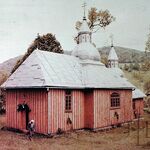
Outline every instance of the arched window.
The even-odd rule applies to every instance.
[[[111,107],[119,107],[120,105],[120,95],[118,93],[114,92],[115,93],[112,93],[110,98],[111,102]]]

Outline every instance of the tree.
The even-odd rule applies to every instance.
[[[150,52],[150,32],[148,35],[148,38],[146,42],[145,48],[145,52]]]
[[[99,11],[94,7],[92,7],[88,12],[88,19],[89,19],[88,23],[89,27],[93,32],[96,32],[100,27],[104,28],[110,24],[111,22],[115,21],[115,16],[114,18],[108,10],[103,10],[105,11],[101,10]],[[76,24],[76,29],[79,30],[82,23],[83,22],[77,21]],[[95,31],[94,30],[95,28]]]
[[[144,84],[144,89],[146,93],[150,93],[150,79],[147,79]]]
[[[55,35],[51,34],[52,33],[48,33],[45,35],[40,36],[39,33],[37,37],[29,47],[27,51],[29,53],[33,52],[35,49],[39,49],[40,50],[53,52],[58,53],[63,53],[62,47],[61,47],[60,43],[56,40]]]
[[[24,61],[35,49],[39,49],[40,50],[52,52],[59,53],[63,53],[63,50],[59,42],[56,40],[55,35],[52,34],[52,33],[48,33],[45,35],[40,36],[39,33],[37,37],[35,40],[34,40],[27,50],[27,51],[23,57],[19,60],[18,60],[16,64],[12,70],[11,73],[13,73]]]
[[[1,85],[7,80],[8,76],[8,74],[3,71],[1,71],[0,74],[0,85]]]
[[[141,66],[141,70],[144,71],[149,71],[150,69],[150,63],[149,58],[145,57],[147,58],[144,58],[144,60]]]
[[[108,66],[108,60],[106,56],[102,56],[104,57],[101,57],[101,61],[107,68]]]
[[[6,93],[4,89],[0,89],[0,114],[4,114],[6,111],[6,103],[5,99]]]

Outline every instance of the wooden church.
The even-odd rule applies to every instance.
[[[92,45],[92,33],[89,28],[85,17],[84,17],[77,37],[79,42],[70,55],[61,54],[50,52],[35,50],[20,66],[8,79],[2,86],[6,89],[6,107],[7,127],[9,127],[23,130],[26,129],[28,121],[34,118],[36,127],[36,132],[40,133],[49,134],[55,133],[59,130],[68,131],[66,130],[85,129],[95,129],[109,127],[116,124],[121,124],[133,120],[134,116],[133,105],[133,91],[135,88],[132,84],[128,82],[126,78],[122,77],[122,73],[120,69],[116,67],[118,62],[115,59],[115,65],[113,65],[113,57],[110,61],[110,64],[115,67],[106,68],[105,65],[100,62],[100,55],[97,49]],[[142,113],[143,106],[140,107]]]

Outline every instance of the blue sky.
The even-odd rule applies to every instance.
[[[73,38],[77,33],[74,27],[77,20],[82,20],[83,12],[82,3],[85,1],[77,0],[23,0],[0,0],[0,52],[1,50],[0,59],[0,63],[8,59],[25,53],[27,48],[30,44],[35,38],[38,33],[42,34],[51,33],[55,34],[57,39],[59,40],[64,50],[72,50],[75,45]],[[100,9],[104,10],[107,9],[116,17],[116,21],[114,22],[104,30],[105,29],[101,29],[95,34],[93,34],[93,41],[96,45],[98,47],[108,46],[110,43],[110,39],[109,37],[112,33],[114,36],[114,45],[132,48],[142,50],[144,50],[145,44],[149,30],[150,22],[150,16],[149,18],[150,10],[150,0],[86,0],[87,6],[87,10],[91,7],[96,7],[99,11]]]

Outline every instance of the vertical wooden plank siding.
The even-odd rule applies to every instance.
[[[47,133],[48,131],[48,110],[47,91],[45,90],[37,90],[31,89],[33,90],[29,90],[25,89],[27,90],[7,90],[6,93],[6,110],[7,126],[10,127],[20,129],[26,129],[26,119],[25,112],[18,112],[17,110],[17,106],[18,104],[22,104],[25,101],[28,105],[31,110],[31,111],[29,114],[29,120],[33,119],[35,120],[36,128],[36,132],[41,133]]]
[[[51,89],[50,91],[49,89],[49,94],[47,94],[51,97],[47,99],[51,100],[50,101],[49,103],[50,107],[49,108],[51,109],[49,115],[50,113],[50,119],[48,125],[49,123],[51,133],[53,133],[57,132],[58,128],[62,128],[60,129],[67,131],[65,130],[70,130],[70,126],[67,125],[67,120],[68,116],[71,120],[72,121],[72,125],[73,129],[77,129],[84,128],[84,94],[82,91],[78,90],[73,90],[72,93],[72,112],[68,113],[65,112],[65,90],[59,90]]]
[[[94,104],[93,95],[93,91],[86,91],[85,93],[84,108],[85,106],[84,111],[84,122],[85,128],[94,128]]]
[[[108,126],[113,124],[126,122],[133,119],[132,96],[132,90],[92,90],[88,91],[76,90],[72,90],[72,112],[65,112],[65,90],[57,89],[50,89],[47,93],[47,90],[34,89],[28,90],[30,89],[21,90],[6,90],[6,108],[7,126],[12,128],[25,129],[26,127],[26,123],[25,112],[17,112],[17,104],[21,104],[25,101],[27,103],[31,110],[29,114],[29,120],[34,119],[36,124],[36,132],[43,133],[56,133],[59,128],[66,131],[71,129],[71,128],[67,123],[68,116],[72,121],[72,129],[90,128],[99,128]],[[120,93],[120,107],[116,109],[112,109],[110,106],[110,95],[114,92]],[[143,105],[143,100],[137,100],[136,103],[136,108],[140,108],[138,107],[141,106],[140,111],[142,115],[142,111]],[[117,121],[114,115],[115,111],[119,114],[119,118]]]
[[[133,119],[132,104],[132,91],[130,90],[94,90],[94,128],[106,127],[107,126],[117,123],[121,123],[129,121]],[[116,109],[111,109],[110,104],[110,96],[112,92],[118,92],[120,95],[120,107]],[[117,121],[116,118],[114,116],[114,114],[116,111],[119,115],[119,119]]]
[[[132,110],[139,114],[142,115],[144,114],[143,107],[144,109],[144,102],[143,98],[138,98],[140,99],[134,99],[133,101],[135,104],[135,110]]]

